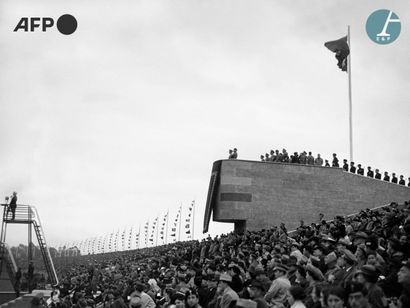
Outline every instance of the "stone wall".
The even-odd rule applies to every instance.
[[[270,163],[236,160],[222,160],[214,163],[219,165],[217,186],[214,190],[214,196],[208,197],[207,210],[213,211],[213,220],[223,222],[236,222],[235,230],[241,230],[245,228],[249,230],[256,230],[273,226],[284,222],[289,230],[298,226],[301,218],[307,223],[317,221],[319,212],[325,214],[325,219],[331,219],[337,215],[348,215],[367,208],[371,208],[394,202],[402,203],[410,198],[410,188],[346,172],[339,168],[320,167],[307,165],[276,163]]]

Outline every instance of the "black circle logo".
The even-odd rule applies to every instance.
[[[57,21],[57,27],[60,33],[64,34],[65,35],[69,35],[75,32],[77,28],[77,21],[74,16],[73,16],[69,14],[65,14],[61,16],[60,16],[58,20]]]

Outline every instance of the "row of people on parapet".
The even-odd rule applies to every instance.
[[[280,162],[313,165],[319,166],[323,166],[323,160],[319,153],[315,159],[311,152],[307,152],[305,151],[299,154],[296,152],[292,155],[290,157],[285,149],[283,149],[282,152],[270,150],[270,156],[269,153],[260,156],[261,162]],[[344,159],[342,168],[346,171],[364,176],[365,169],[364,171],[361,164],[358,164],[356,169],[355,163],[351,162],[349,167],[346,159]],[[383,180],[393,183],[401,185],[405,185],[405,180],[403,175],[401,175],[399,180],[394,172],[392,174],[391,182],[388,172],[384,172]],[[378,169],[372,170],[370,166],[366,168],[368,169],[366,176],[377,179],[382,179],[382,175]],[[339,159],[337,158],[337,154],[333,153],[332,167],[339,168]],[[325,160],[325,167],[331,167],[328,160]],[[410,186],[410,178],[409,176],[407,186]]]
[[[315,159],[311,152],[308,153],[305,151],[299,154],[298,152],[294,152],[294,154],[289,156],[285,148],[281,151],[283,152],[279,152],[279,150],[271,150],[269,156],[269,153],[260,156],[261,162],[275,162],[294,163],[301,164],[316,165],[323,166],[323,160],[319,153]]]
[[[360,164],[357,165],[357,169],[354,162],[350,162],[350,168],[349,166],[346,159],[344,159],[343,162],[343,167],[342,167],[345,171],[361,175],[365,176],[364,175],[364,171],[365,171]],[[403,175],[398,176],[400,179],[397,178],[396,173],[392,173],[392,175],[391,180],[388,172],[384,172],[383,180],[386,181],[397,184],[401,185],[405,185],[405,180]],[[369,177],[381,180],[382,179],[382,175],[379,170],[380,169],[375,169],[375,171],[372,170],[370,166],[368,166],[366,176]],[[407,179],[409,179],[408,184],[409,188],[410,186],[410,178]]]

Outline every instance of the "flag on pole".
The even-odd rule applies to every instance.
[[[334,41],[329,41],[324,44],[327,48],[336,54],[335,56],[338,61],[337,66],[343,71],[347,71],[347,58],[350,53],[350,49],[348,44],[347,41],[347,36],[346,36]]]

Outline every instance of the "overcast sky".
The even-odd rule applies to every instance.
[[[329,159],[334,151],[341,159],[348,158],[348,75],[338,69],[334,56],[323,44],[347,35],[347,25],[351,26],[354,145],[354,161],[365,165],[410,177],[409,117],[410,55],[410,1],[391,1],[387,7],[385,1],[209,1],[188,0],[172,1],[21,1],[1,0],[0,5],[0,137],[2,148],[0,155],[0,194],[6,196],[17,190],[20,203],[35,205],[39,210],[48,241],[53,245],[108,234],[114,230],[135,227],[169,210],[172,219],[181,203],[186,209],[192,200],[196,199],[195,238],[201,237],[204,210],[212,163],[216,160],[226,158],[228,149],[238,147],[240,159],[256,160],[266,151],[285,148],[290,152],[307,150]],[[393,10],[401,19],[402,30],[398,39],[390,45],[378,45],[368,38],[365,29],[366,20],[373,11],[384,8]],[[74,15],[79,23],[75,34],[64,36],[55,27],[45,32],[12,32],[22,16],[58,17],[66,13]],[[25,241],[27,233],[24,226],[11,227],[7,239],[10,245]],[[232,225],[211,223],[211,235],[232,230]]]

